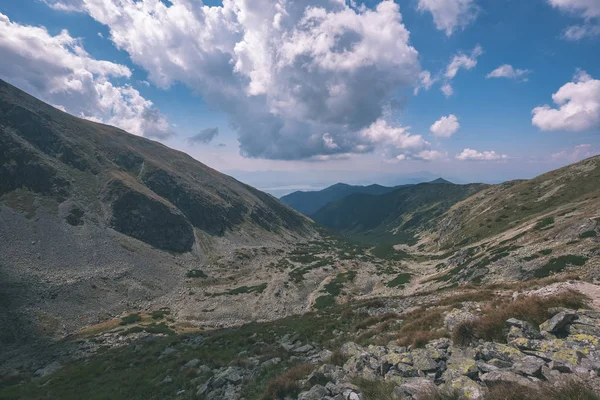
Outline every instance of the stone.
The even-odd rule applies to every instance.
[[[525,356],[520,360],[516,362],[513,366],[513,371],[519,374],[527,376],[534,376],[539,377],[541,373],[541,369],[545,364],[544,360],[534,356]]]
[[[363,348],[357,344],[352,342],[348,342],[343,345],[342,346],[340,350],[343,355],[347,357],[351,357],[354,356],[359,355],[364,352]]]
[[[529,387],[535,388],[535,384],[526,378],[509,371],[493,371],[484,374],[480,376],[481,381],[485,383],[488,387],[491,386],[505,384],[516,384]]]
[[[312,387],[307,391],[303,392],[298,396],[298,400],[321,400],[330,394],[329,393],[329,392],[324,386],[320,385],[316,385]]]
[[[55,361],[39,369],[34,372],[34,377],[39,378],[44,378],[48,376],[53,374],[62,368],[62,366],[59,362]]]
[[[566,326],[568,324],[572,322],[577,316],[574,312],[566,311],[561,311],[550,319],[546,321],[540,325],[540,331],[543,331],[554,334],[560,333]]]
[[[416,397],[427,393],[436,390],[436,386],[431,380],[424,378],[410,378],[400,385],[394,389],[394,394],[396,398],[405,398],[408,396]]]
[[[441,388],[441,392],[445,392],[454,395],[459,394],[461,399],[476,400],[480,400],[484,399],[485,389],[478,384],[474,381],[466,376],[461,376],[453,380],[445,383]]]
[[[172,380],[171,376],[167,376],[159,383],[162,384],[168,384],[173,382],[173,378]]]
[[[514,318],[510,318],[506,323],[508,329],[507,340],[509,342],[514,339],[522,337],[522,338],[533,339],[542,339],[543,337],[535,326],[526,321],[519,320]]]
[[[475,321],[476,317],[472,313],[465,310],[459,309],[452,309],[444,318],[444,326],[449,332],[453,332],[460,324],[464,322]]]
[[[424,372],[436,370],[438,367],[438,363],[434,361],[426,350],[419,349],[412,352],[413,365],[416,369]]]
[[[200,360],[198,359],[193,359],[187,362],[187,363],[182,366],[185,368],[194,368],[200,364]]]
[[[296,353],[306,353],[313,349],[313,346],[306,344],[307,345],[300,346],[292,349],[293,352]]]
[[[459,355],[450,357],[446,366],[446,370],[442,375],[442,380],[448,382],[459,378],[462,376],[467,376],[472,378],[477,376],[478,372],[478,368],[475,360],[470,358],[464,357]]]
[[[276,357],[265,361],[259,366],[262,368],[269,368],[279,364],[281,362],[281,358]]]

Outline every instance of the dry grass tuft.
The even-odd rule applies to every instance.
[[[278,400],[290,397],[294,398],[299,394],[302,389],[298,381],[309,375],[314,370],[315,366],[308,364],[301,364],[286,370],[283,374],[276,377],[267,383],[261,398],[263,400]]]

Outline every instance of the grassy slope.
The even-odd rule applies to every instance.
[[[537,230],[543,229],[543,224],[550,225],[551,218],[582,209],[600,201],[600,157],[596,156],[572,165],[549,172],[527,181],[515,181],[493,186],[455,205],[445,216],[437,228],[436,239],[442,247],[447,248],[463,245],[487,238],[528,222],[535,223]]]
[[[416,234],[428,226],[432,226],[439,217],[454,204],[487,187],[482,184],[459,185],[451,184],[430,184],[426,183],[398,189],[390,193],[377,196],[361,194],[352,195],[326,206],[313,215],[313,219],[319,223],[329,228],[346,234],[354,238],[371,242],[377,242],[412,243]]]

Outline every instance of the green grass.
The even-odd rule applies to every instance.
[[[586,257],[574,255],[566,255],[553,258],[545,265],[534,272],[533,276],[536,278],[542,278],[547,277],[552,274],[560,272],[565,269],[568,265],[583,266],[588,259]]]
[[[162,309],[160,310],[156,310],[151,312],[151,315],[152,319],[159,320],[164,318],[165,316],[170,314],[170,310],[168,309]]]
[[[138,312],[133,314],[129,314],[128,316],[121,318],[122,320],[120,324],[121,325],[128,325],[141,321],[141,317]]]
[[[253,286],[242,286],[229,290],[225,292],[218,293],[214,293],[213,296],[232,295],[244,294],[251,293],[261,293],[267,288],[268,284],[263,282],[262,284]]]
[[[319,310],[326,308],[331,307],[335,305],[335,297],[332,295],[325,295],[317,298],[315,302],[315,308]]]
[[[386,283],[386,286],[393,288],[400,288],[402,287],[409,282],[411,278],[411,274],[407,273],[401,273],[394,279],[393,280]]]
[[[541,230],[545,228],[554,224],[554,217],[548,217],[541,220],[539,220],[533,228],[535,230]]]
[[[201,270],[198,270],[194,269],[196,270],[191,270],[186,273],[186,277],[191,278],[205,278],[209,277]]]

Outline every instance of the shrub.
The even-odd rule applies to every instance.
[[[515,318],[526,321],[537,326],[549,318],[548,309],[555,307],[563,307],[576,309],[586,307],[586,297],[581,293],[574,291],[567,291],[555,295],[546,297],[534,296],[522,296],[513,301],[507,300],[503,300],[492,303],[483,309],[483,316],[473,323],[463,323],[457,327],[457,332],[454,336],[457,345],[463,345],[467,343],[469,338],[474,339],[483,339],[487,341],[505,342],[505,321],[511,318]]]
[[[328,360],[328,363],[333,365],[342,366],[348,361],[348,357],[347,357],[342,353],[340,349],[336,349],[331,355]]]
[[[536,225],[535,225],[533,229],[538,230],[540,230],[546,227],[554,224],[554,217],[548,217],[538,221]]]
[[[353,382],[356,386],[360,388],[362,393],[365,400],[390,400],[394,399],[393,394],[394,389],[395,385],[391,382],[386,382],[382,380],[378,380],[374,381],[363,379],[355,379]]]
[[[298,381],[308,375],[314,370],[314,366],[309,364],[301,364],[288,369],[282,374],[267,382],[263,393],[261,397],[262,400],[279,400],[288,397],[296,398],[302,389]]]
[[[186,273],[186,277],[191,278],[204,278],[202,279],[209,277],[201,270],[191,270]]]
[[[552,259],[545,265],[535,271],[533,275],[537,278],[541,278],[548,277],[550,274],[560,272],[565,269],[567,265],[572,264],[570,265],[582,266],[586,263],[587,259],[586,257],[574,255],[564,255]]]
[[[581,234],[579,236],[580,239],[588,238],[592,238],[597,236],[597,234],[595,231],[591,230],[592,231],[588,231],[584,232]]]
[[[120,325],[123,325],[121,326],[132,324],[141,321],[141,317],[138,312],[133,314],[129,314],[128,316],[122,318]]]

